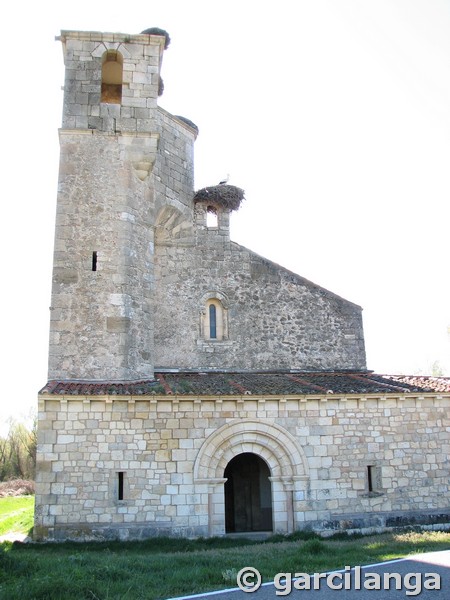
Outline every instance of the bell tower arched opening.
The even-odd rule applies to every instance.
[[[102,75],[101,98],[101,102],[104,103],[120,104],[122,100],[123,59],[122,55],[118,51],[110,50],[105,52],[102,58]]]
[[[270,470],[266,462],[256,454],[248,452],[244,452],[232,458],[225,469],[224,476],[227,480],[224,487],[225,501],[225,533],[244,532],[272,531],[273,527],[272,512],[272,494],[270,478]]]

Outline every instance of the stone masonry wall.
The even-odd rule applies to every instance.
[[[184,211],[191,221],[193,213],[192,201],[194,186],[194,143],[197,135],[196,131],[187,125],[179,118],[175,117],[160,107],[156,113],[156,125],[159,136],[158,153],[154,169],[152,181],[155,191],[155,211],[153,215],[153,226],[160,210],[167,206],[176,206],[178,210]]]
[[[61,145],[50,321],[49,379],[132,380],[153,377],[154,353],[153,346],[154,284],[153,263],[155,218],[160,207],[176,201],[178,205],[187,206],[191,200],[193,187],[193,145],[196,133],[194,129],[157,107],[158,86],[164,41],[161,36],[112,34],[66,31],[61,34],[66,69],[63,118],[60,140]],[[122,100],[120,104],[100,103],[102,60],[108,50],[118,51],[123,59]]]
[[[201,228],[189,223],[181,212],[170,215],[177,231],[174,235],[168,228],[156,228],[155,241],[155,270],[157,317],[155,324],[155,365],[162,368],[234,369],[365,369],[366,365],[361,310],[359,306],[345,300],[239,245],[230,241],[228,230]],[[227,310],[228,334],[224,340],[208,340],[202,334],[201,321],[205,312],[205,299],[218,296]]]
[[[381,523],[393,522],[401,512],[403,525],[419,516],[448,521],[448,458],[450,451],[449,396],[323,397],[225,397],[221,398],[173,397],[58,397],[43,394],[40,398],[35,536],[39,539],[114,537],[123,539],[163,534],[178,535],[220,535],[224,533],[224,468],[232,457],[243,452],[253,452],[265,460],[271,472],[274,531],[286,532],[302,528],[326,531],[356,523],[360,530]],[[372,492],[368,490],[367,466],[377,470]],[[119,471],[124,473],[123,500],[118,499],[117,479]]]
[[[109,136],[93,133],[83,134],[63,131],[61,135],[61,160],[55,235],[49,355],[49,378],[106,379],[130,379],[153,375],[152,352],[153,334],[149,299],[152,286],[153,256],[153,230],[149,222],[149,212],[146,207],[150,200],[148,188],[135,173],[130,155],[135,153],[142,144],[140,139],[126,136]]]

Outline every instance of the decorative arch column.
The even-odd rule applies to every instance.
[[[207,484],[209,496],[208,507],[209,535],[223,535],[225,531],[224,472],[227,465],[232,458],[242,453],[248,452],[260,456],[267,464],[271,473],[270,479],[272,487],[272,512],[274,532],[290,533],[296,529],[296,515],[294,511],[293,495],[296,490],[305,489],[309,476],[309,468],[305,454],[296,440],[288,431],[276,424],[247,419],[239,419],[226,424],[210,435],[205,441],[199,451],[194,466],[194,483]]]

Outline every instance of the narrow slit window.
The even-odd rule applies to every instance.
[[[379,495],[383,493],[382,476],[381,466],[371,465],[367,465],[367,491],[369,495]]]
[[[119,501],[124,499],[124,472],[118,472],[117,475],[118,476],[117,483],[118,487],[117,488],[117,497]]]
[[[374,477],[373,466],[367,466],[367,476],[368,488],[368,492],[370,493],[374,491]]]
[[[209,307],[209,333],[210,333],[209,337],[212,339],[216,339],[217,337],[217,314],[216,307],[214,304],[210,304]]]
[[[92,271],[97,271],[97,251],[94,251],[92,254]]]

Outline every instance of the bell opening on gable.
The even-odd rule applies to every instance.
[[[210,205],[207,207],[206,218],[206,223],[208,228],[213,227],[218,227],[218,212],[216,207]]]

